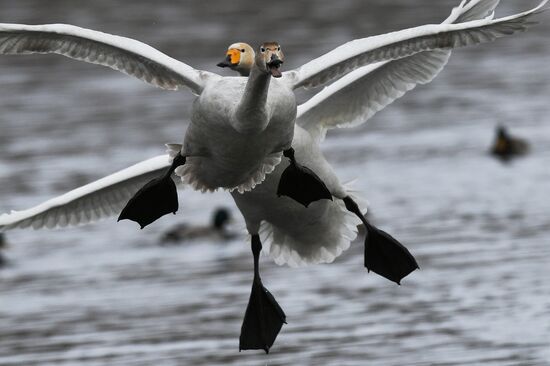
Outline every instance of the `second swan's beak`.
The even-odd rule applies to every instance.
[[[217,66],[222,67],[232,67],[237,66],[240,62],[240,51],[232,48],[228,50],[226,54],[226,58],[221,62],[217,64]]]
[[[271,75],[276,78],[278,78],[282,76],[282,75],[279,69],[283,62],[276,54],[272,54],[270,60],[267,64],[268,70]]]
[[[217,64],[218,67],[222,67],[222,68],[226,67],[230,67],[232,66],[231,61],[231,57],[229,54],[225,59]]]

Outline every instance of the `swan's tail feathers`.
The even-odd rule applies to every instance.
[[[349,196],[343,199],[346,209],[356,215],[363,223],[367,231],[365,241],[365,267],[370,271],[372,271],[400,285],[401,280],[419,267],[415,259],[408,249],[387,233],[377,228],[366,220],[355,201]]]
[[[313,264],[332,262],[341,254],[350,247],[351,243],[357,236],[357,227],[361,222],[356,216],[347,211],[341,200],[329,201],[323,200],[312,203],[308,208],[301,207],[298,215],[291,220],[284,220],[284,222],[262,222],[260,229],[260,236],[267,253],[279,265],[287,264],[291,267],[298,267]]]

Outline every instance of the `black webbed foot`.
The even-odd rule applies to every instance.
[[[294,150],[291,148],[283,152],[284,156],[290,158],[290,164],[282,173],[278,187],[277,194],[279,196],[285,195],[291,198],[307,207],[313,202],[322,199],[327,199],[332,200],[332,195],[322,180],[310,169],[297,163],[294,157]]]
[[[366,268],[390,280],[399,284],[402,279],[419,267],[415,259],[406,247],[405,247],[389,234],[377,228],[365,219],[356,203],[349,197],[349,196],[343,199],[347,209],[357,215],[361,220],[365,226],[366,232],[364,262]]]
[[[263,285],[259,273],[259,256],[262,246],[258,235],[252,235],[252,249],[254,257],[254,278],[250,297],[243,322],[239,342],[239,351],[261,349],[268,353],[282,327],[286,322],[286,315],[273,296]]]
[[[370,224],[366,225],[367,235],[365,242],[365,257],[364,262],[367,269],[376,273],[390,280],[399,284],[402,279],[419,267],[415,259],[405,246],[404,246],[389,234],[377,228]]]
[[[141,188],[129,201],[124,208],[119,216],[118,221],[128,219],[137,222],[142,229],[159,218],[169,213],[175,213],[178,209],[178,199],[176,186],[171,176],[176,167],[185,163],[185,157],[178,155],[174,160],[171,166],[162,177],[156,178],[150,181]]]
[[[255,279],[253,283],[250,297],[241,329],[241,333],[239,343],[239,350],[244,350],[263,349],[267,354],[282,327],[286,322],[286,315],[270,292],[265,288],[260,280]]]

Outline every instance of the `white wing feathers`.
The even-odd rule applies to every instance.
[[[56,53],[78,60],[109,67],[153,85],[164,89],[175,90],[182,86],[187,86],[196,94],[200,94],[206,79],[214,74],[197,70],[141,42],[132,39],[64,24],[33,25],[11,24],[0,24],[0,54]]]
[[[108,176],[59,196],[27,210],[19,211],[13,211],[8,214],[0,215],[0,232],[10,229],[32,227],[36,229],[45,227],[50,228],[79,225],[88,223],[119,214],[128,201],[145,183],[156,177],[170,165],[168,155],[161,155],[156,157],[146,160]]]
[[[490,17],[484,19],[455,24],[426,25],[385,34],[356,40],[347,43],[322,56],[311,61],[296,70],[289,71],[284,74],[286,79],[293,88],[304,87],[314,87],[334,80],[362,66],[378,62],[403,58],[424,51],[439,49],[451,49],[491,41],[503,36],[525,30],[532,22],[531,17],[540,11],[542,7],[549,0],[543,0],[537,7],[529,11],[494,20]]]
[[[327,129],[341,127],[352,127],[365,122],[376,113],[419,84],[425,84],[433,80],[446,64],[451,54],[450,50],[423,51],[405,58],[368,65],[353,71],[324,89],[298,108],[297,123],[308,131],[318,140],[324,139]],[[451,15],[443,22],[444,24],[467,19],[483,18],[492,17],[494,9],[498,4],[499,0],[473,0],[471,1],[462,1],[460,5],[452,10]]]
[[[347,75],[338,80],[303,104],[298,107],[297,124],[309,131],[316,140],[323,140],[327,129],[341,127],[353,127],[366,121],[376,113],[413,88],[418,84],[424,84],[429,82],[440,72],[447,62],[450,56],[450,51],[439,50],[435,51],[424,52],[402,59],[384,63],[366,66]]]
[[[494,16],[494,10],[499,4],[500,0],[478,0],[466,1],[464,0],[458,7],[454,8],[452,14],[442,23],[460,23],[475,20],[488,18],[492,19]]]

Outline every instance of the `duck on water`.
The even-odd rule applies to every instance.
[[[228,79],[191,68],[137,41],[71,26],[61,25],[30,26],[20,25],[0,25],[0,53],[60,53],[73,58],[109,66],[161,87],[172,89],[184,85],[200,96],[194,106],[199,112],[193,119],[181,149],[171,150],[173,160],[168,170],[165,156],[151,159],[28,210],[0,217],[0,229],[31,225],[35,227],[74,224],[114,214],[126,203],[117,192],[137,192],[135,187],[166,169],[164,176],[151,181],[129,201],[122,217],[134,219],[142,226],[177,208],[177,196],[170,180],[173,171],[195,189],[208,190],[219,187],[243,193],[252,189],[277,167],[283,150],[290,161],[289,167],[275,172],[282,180],[264,187],[268,193],[286,193],[282,179],[285,174],[302,178],[287,185],[290,189],[310,182],[316,189],[303,189],[288,195],[295,200],[280,204],[291,210],[295,207],[321,205],[335,203],[350,211],[370,229],[366,245],[371,269],[397,282],[417,267],[410,253],[389,235],[369,225],[358,206],[346,191],[337,192],[341,184],[331,182],[332,169],[305,168],[297,163],[293,151],[295,137],[294,122],[287,119],[296,114],[295,100],[288,91],[305,86],[312,87],[336,80],[333,90],[321,92],[303,109],[311,112],[303,124],[310,129],[303,139],[322,139],[327,129],[344,124],[353,125],[369,117],[376,108],[366,112],[363,107],[372,100],[363,101],[360,96],[368,82],[377,83],[373,76],[391,72],[393,67],[407,66],[404,60],[434,49],[444,53],[453,48],[487,41],[525,29],[531,16],[539,11],[546,1],[530,11],[495,20],[490,13],[480,20],[471,20],[472,9],[489,9],[499,1],[463,1],[453,12],[460,13],[464,23],[424,26],[350,42],[294,70],[281,74],[279,70],[283,57],[278,43],[266,43],[260,46],[254,63],[258,77]],[[241,334],[240,349],[269,349],[286,318],[272,296],[262,285],[259,274],[258,261],[261,246],[258,223],[246,224],[252,236],[252,248],[254,256],[254,274],[253,287]],[[258,123],[277,138],[262,146],[253,146],[258,151],[244,151],[220,132],[231,129],[256,136],[256,127],[237,117],[247,109]],[[356,101],[360,114],[337,109],[336,118],[325,112],[333,107],[325,101],[333,97]],[[221,91],[207,88],[213,85],[225,85],[229,91],[240,91],[230,101],[219,106],[211,96]],[[382,107],[411,88],[408,83],[402,91],[397,83],[394,87],[395,95],[373,103]],[[217,175],[215,167],[225,167],[226,162],[233,169],[226,179]],[[255,208],[248,202],[237,204],[250,217],[255,216]],[[270,129],[271,119],[265,124],[266,117],[278,116],[281,128]],[[314,152],[309,159],[322,166],[327,162]],[[391,61],[384,66],[376,65],[353,71],[362,66],[380,61]],[[210,139],[209,128],[220,128],[215,139]],[[315,197],[301,197],[302,192],[319,191]],[[266,192],[253,199],[263,206]],[[390,251],[392,260],[389,266],[382,251]],[[239,161],[240,154],[251,154],[254,159]],[[302,222],[295,221],[296,232],[306,229]],[[221,116],[214,109],[225,109],[229,114]],[[277,105],[277,111],[269,111],[268,105]],[[330,201],[327,192],[340,200]],[[392,70],[402,78],[411,76]],[[192,127],[196,120],[206,124]],[[282,239],[273,232],[274,242]],[[82,214],[91,208],[92,216]],[[302,146],[315,146],[309,142]],[[98,213],[94,207],[102,206]]]
[[[210,225],[200,226],[195,226],[185,223],[180,224],[165,232],[161,239],[161,245],[167,245],[196,240],[224,241],[233,239],[237,237],[236,233],[230,231],[227,227],[232,220],[231,211],[225,207],[219,207],[213,211]]]
[[[496,135],[492,146],[490,150],[491,154],[502,161],[507,162],[516,157],[526,155],[529,151],[529,143],[524,139],[511,135],[505,125],[499,125],[496,129]]]

